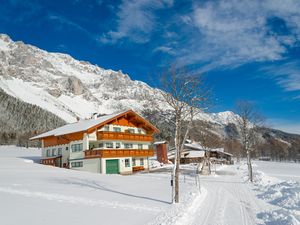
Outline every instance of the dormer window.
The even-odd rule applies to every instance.
[[[121,132],[121,128],[119,127],[113,127],[113,131],[116,132]]]
[[[135,130],[131,128],[129,128],[128,131],[128,133],[135,133]]]

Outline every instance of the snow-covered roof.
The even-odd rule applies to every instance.
[[[34,137],[30,138],[30,140],[43,138],[45,137],[54,136],[58,136],[73,133],[84,131],[85,131],[99,124],[103,123],[128,112],[134,112],[131,110],[127,110],[125,111],[116,113],[99,117],[94,119],[81,120],[75,123],[68,124],[50,131],[41,134]]]
[[[202,151],[193,150],[186,152],[188,153],[187,156],[185,152],[184,155],[185,153],[185,158],[193,158],[200,157],[204,157],[205,153],[205,151]]]
[[[191,142],[193,143],[188,143],[184,144],[184,146],[190,148],[200,150],[204,150],[205,148],[198,143],[196,142]]]
[[[168,142],[166,141],[158,141],[153,143],[154,145],[165,144]]]

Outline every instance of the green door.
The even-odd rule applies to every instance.
[[[106,160],[106,174],[118,174],[119,172],[119,166],[118,159],[113,159],[115,160]]]

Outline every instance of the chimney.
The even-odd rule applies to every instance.
[[[93,119],[97,119],[98,114],[97,113],[93,113],[91,118]]]

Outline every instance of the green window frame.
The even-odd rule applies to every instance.
[[[132,158],[132,165],[135,166],[136,166],[136,159],[134,158]]]

